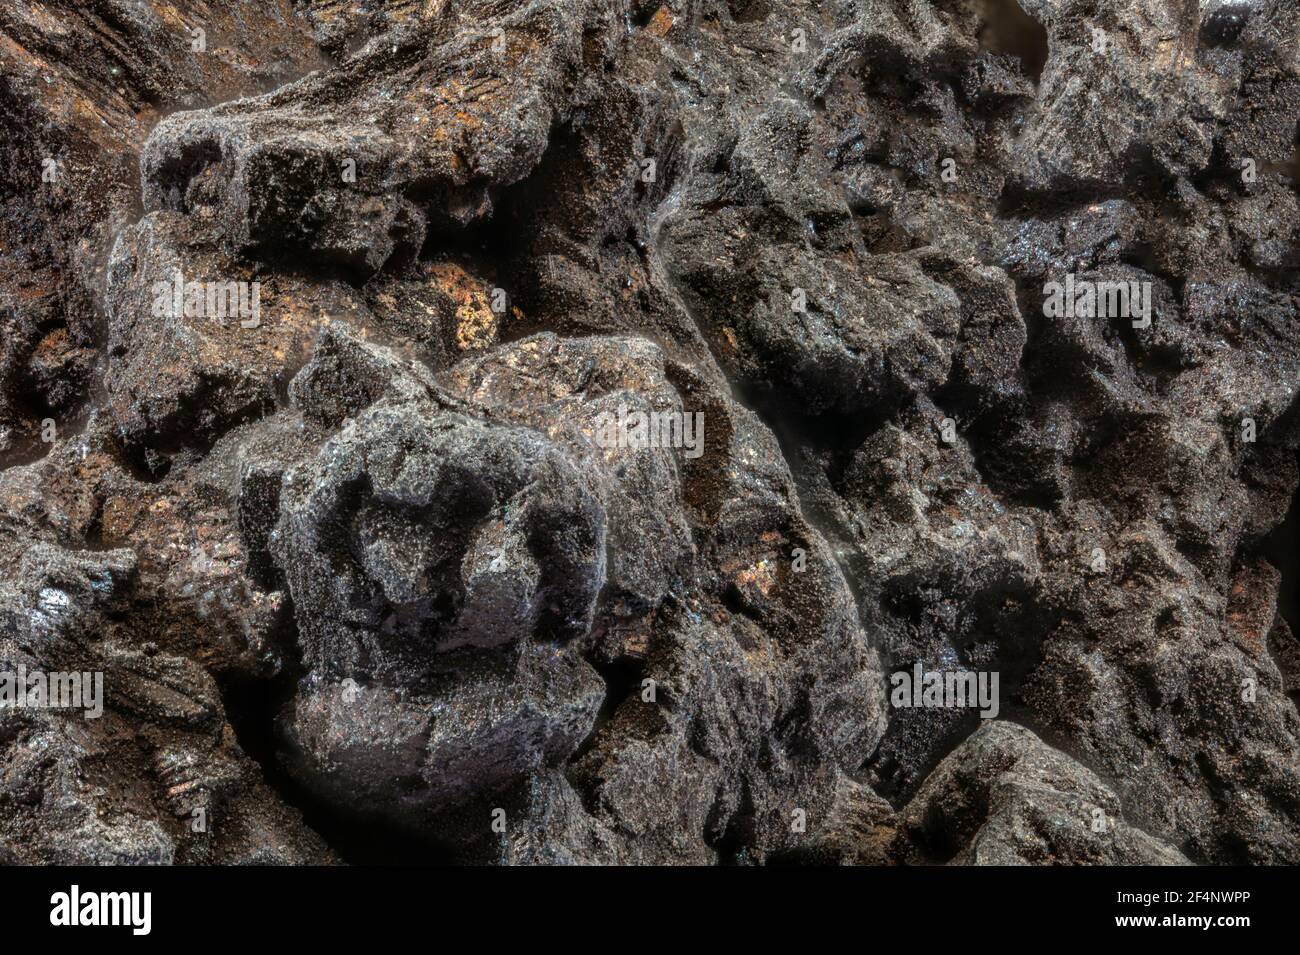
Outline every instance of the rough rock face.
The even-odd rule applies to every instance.
[[[939,764],[910,802],[897,814],[869,788],[844,778],[827,824],[813,853],[819,861],[858,864],[1043,865],[1186,865],[1190,862],[1175,849],[1130,824],[1120,816],[1121,802],[1112,789],[1071,758],[1041,742],[1031,731],[1010,722],[993,722],[980,727]]]
[[[509,863],[1198,864],[1300,862],[1300,566],[1294,501],[1300,440],[1300,11],[1291,0],[834,0],[456,0],[83,3],[10,0],[0,18],[0,723],[0,861],[162,863],[440,861]]]

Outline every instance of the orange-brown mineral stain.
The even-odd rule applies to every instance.
[[[656,12],[646,26],[646,31],[653,35],[661,38],[666,36],[675,24],[675,18],[666,6],[662,6]]]
[[[487,347],[495,343],[498,337],[499,318],[491,306],[491,291],[480,281],[472,277],[457,263],[445,262],[432,265],[430,270],[434,283],[455,302],[455,339],[457,347],[463,351]]]

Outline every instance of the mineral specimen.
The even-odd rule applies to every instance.
[[[6,0],[0,27],[0,861],[50,863],[440,862],[555,863],[1131,864],[1300,863],[1300,560],[1295,502],[1300,425],[1300,8],[1291,0],[80,0]]]

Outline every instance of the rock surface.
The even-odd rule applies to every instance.
[[[0,861],[64,863],[486,863],[1208,864],[1300,862],[1300,557],[1295,502],[1300,424],[1300,11],[1291,0],[915,0],[397,0],[390,2],[10,0],[0,23],[0,697]],[[18,672],[102,679],[102,713],[2,693]],[[983,698],[942,696],[967,678]],[[933,704],[918,684],[939,675]]]

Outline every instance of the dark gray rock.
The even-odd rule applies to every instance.
[[[1042,743],[1032,732],[1011,723],[994,722],[978,730],[937,767],[899,817],[897,827],[922,858],[954,864],[997,865],[1183,865],[1189,862],[1179,851],[1129,824],[1122,816],[1120,803],[1113,790],[1086,768]]]
[[[1300,660],[1294,615],[1296,451],[1300,447],[1299,12],[1290,0],[1022,0],[632,2],[541,0],[114,5],[16,2],[0,13],[5,142],[0,160],[0,617],[0,665],[103,672],[104,717],[37,709],[0,712],[0,856],[8,861],[317,862],[370,830],[428,859],[502,863],[1291,863],[1300,859]],[[890,676],[918,668],[999,676],[995,721],[971,708],[895,705]],[[258,284],[258,318],[154,307],[177,274],[189,282]],[[1068,281],[1136,289],[1129,315],[1048,308],[1049,289]],[[621,426],[642,415],[669,440],[638,445]],[[190,27],[206,26],[209,52],[190,49]]]

